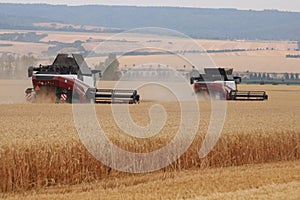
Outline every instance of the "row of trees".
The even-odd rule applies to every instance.
[[[285,58],[300,58],[300,55],[294,55],[289,54],[285,56],[287,57]]]
[[[0,79],[22,79],[27,77],[27,70],[29,66],[34,66],[37,64],[37,60],[35,57],[31,56],[19,56],[7,55],[3,54],[0,58]]]
[[[28,42],[38,42],[45,37],[49,36],[47,35],[49,34],[38,34],[35,32],[30,32],[26,33],[6,33],[0,34],[0,39],[3,40],[13,41]]]
[[[0,57],[0,79],[23,79],[27,78],[27,70],[29,66],[37,66],[38,60],[33,56],[16,56],[4,54]],[[95,69],[100,70],[101,70],[102,74],[102,80],[117,80],[121,77],[121,73],[119,70],[119,62],[115,54],[110,54],[107,59],[103,62],[100,62],[97,66],[96,64]]]
[[[298,73],[285,73],[281,74],[271,73],[259,73],[251,72],[249,75],[249,79],[252,80],[274,80],[278,79],[289,80],[300,80],[300,74]]]
[[[22,79],[27,77],[27,70],[29,66],[36,66],[38,61],[34,56],[16,56],[4,54],[0,58],[0,79]],[[102,74],[102,80],[119,80],[121,76],[121,73],[119,69],[119,62],[115,54],[110,54],[106,60],[102,62],[95,66],[95,69],[101,70]],[[278,74],[274,73],[248,72],[247,78],[243,77],[250,80],[293,80],[297,81],[300,80],[300,73],[288,73]],[[243,75],[241,74],[235,74],[238,75]]]

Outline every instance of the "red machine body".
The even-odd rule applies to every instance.
[[[33,78],[32,79],[33,88],[28,88],[25,92],[28,99],[33,101],[42,100],[45,98],[51,99],[57,103],[61,102],[74,103],[86,103],[92,101],[96,103],[139,103],[139,96],[136,90],[123,90],[101,89],[97,89],[95,86],[95,74],[102,72],[95,70],[90,70],[81,55],[75,54],[71,58],[66,54],[59,54],[52,65],[44,66],[40,66],[36,68],[32,67],[28,68],[28,76]]]
[[[237,91],[237,83],[241,83],[241,77],[236,77],[232,76],[233,69],[215,68],[205,68],[204,71],[205,73],[201,74],[194,71],[191,74],[191,84],[193,84],[194,89],[195,93],[199,94],[208,95],[214,99],[233,100],[267,100],[268,96],[265,91]]]

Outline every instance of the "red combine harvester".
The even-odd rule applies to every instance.
[[[28,77],[32,77],[33,88],[27,88],[25,92],[28,100],[34,102],[42,102],[45,100],[48,102],[58,103],[62,102],[71,103],[87,103],[91,102],[98,103],[128,103],[130,104],[139,103],[140,98],[136,90],[106,89],[96,89],[96,76],[98,73],[101,78],[101,71],[97,70],[92,70],[89,68],[82,55],[74,54],[70,57],[66,54],[58,54],[52,65],[33,67],[28,67]]]
[[[199,73],[196,69],[192,71],[190,77],[190,83],[194,85],[194,89],[195,93],[199,94],[208,95],[215,99],[232,100],[248,100],[259,101],[267,100],[268,96],[265,91],[237,91],[237,83],[241,83],[241,77],[235,77],[232,75],[233,69],[217,68],[204,68],[204,74]]]

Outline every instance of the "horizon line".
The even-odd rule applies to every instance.
[[[259,12],[268,11],[286,12],[295,13],[300,13],[300,11],[292,10],[283,10],[275,8],[265,9],[242,8],[226,7],[201,7],[185,6],[181,6],[161,5],[139,5],[119,4],[97,4],[93,3],[83,4],[74,4],[54,3],[20,3],[14,2],[16,3],[6,2],[0,2],[0,4],[4,4],[27,5],[40,5],[59,6],[77,7],[84,6],[102,6],[121,7],[135,7],[140,8],[138,7],[145,8],[180,8],[199,9],[209,9],[222,10],[220,9],[228,10],[247,11],[255,11]]]

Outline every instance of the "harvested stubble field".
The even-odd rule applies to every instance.
[[[286,54],[293,54],[297,55],[297,52],[291,51],[263,51],[253,52],[249,52],[227,53],[220,53],[208,54],[211,58],[216,64],[216,66],[222,66],[232,68],[236,71],[245,71],[249,70],[255,72],[273,72],[284,73],[288,71],[295,73],[299,73],[300,59],[295,59],[285,58]],[[120,66],[125,66],[141,65],[147,63],[153,63],[153,61],[167,65],[180,69],[185,65],[190,67],[190,63],[177,56],[171,55],[153,55],[149,56],[124,56],[119,58]],[[203,60],[199,59],[197,65],[198,66],[203,66],[208,67],[212,64],[207,63]],[[193,61],[200,55],[198,54],[185,54],[184,56],[187,58],[191,57]],[[90,59],[93,64],[93,59]]]
[[[192,47],[186,46],[187,39],[176,39],[171,36],[163,37],[161,35],[143,34],[122,34],[118,36],[110,33],[81,33],[71,32],[49,31],[36,31],[37,34],[47,34],[48,36],[44,38],[38,43],[0,40],[1,50],[0,54],[5,53],[16,55],[25,55],[29,54],[41,59],[42,64],[49,64],[49,55],[44,55],[43,52],[47,51],[49,47],[54,47],[53,42],[66,43],[71,44],[78,40],[83,42],[82,46],[87,51],[98,51],[102,54],[104,50],[110,52],[119,52],[123,50],[130,50],[148,47],[160,47],[160,49],[170,50],[176,52],[180,52],[194,50]],[[300,63],[300,59],[296,59],[286,58],[286,54],[297,55],[297,42],[287,41],[257,41],[237,40],[233,41],[227,40],[210,40],[196,39],[193,41],[203,47],[206,50],[224,50],[243,49],[252,51],[247,51],[223,53],[210,53],[209,55],[213,59],[217,66],[234,67],[235,71],[246,71],[248,70],[258,72],[288,72],[299,73],[298,67]],[[150,56],[124,56],[119,59],[120,63],[120,67],[128,67],[148,63],[160,63],[178,68],[182,68],[184,65],[192,67],[183,59],[179,59],[172,55],[152,55]],[[87,59],[89,66],[94,66],[104,61],[107,57],[92,57]],[[33,31],[5,30],[0,30],[0,34],[9,33],[27,33]],[[70,53],[78,50],[66,47],[61,50],[66,53]],[[200,63],[192,63],[208,67],[201,59],[197,59]],[[193,54],[189,56],[192,56],[199,58],[199,54]],[[188,59],[187,52],[183,56]],[[155,43],[148,41],[160,41]],[[170,41],[173,41],[170,46]]]
[[[115,199],[168,199],[194,198],[199,199],[231,199],[237,196],[241,198],[297,199],[300,195],[296,191],[300,184],[300,122],[300,108],[299,104],[300,92],[300,87],[294,86],[261,86],[241,85],[241,89],[267,90],[270,97],[270,101],[262,102],[227,102],[227,115],[221,137],[211,153],[205,159],[199,159],[197,153],[208,127],[211,111],[209,102],[200,102],[200,127],[193,143],[187,152],[182,155],[179,160],[168,167],[156,172],[134,175],[112,170],[97,161],[89,154],[81,143],[74,125],[71,105],[62,104],[58,105],[48,104],[12,104],[0,105],[1,112],[0,119],[0,138],[0,197],[11,199]],[[126,150],[137,152],[147,152],[160,148],[169,142],[177,131],[180,117],[180,110],[177,103],[165,102],[160,105],[163,105],[168,115],[167,123],[157,136],[144,140],[132,138],[123,134],[114,122],[109,105],[96,105],[97,115],[100,123],[110,139],[116,144]],[[140,104],[130,106],[130,112],[134,121],[143,127],[149,123],[148,109],[155,103],[145,102]]]

